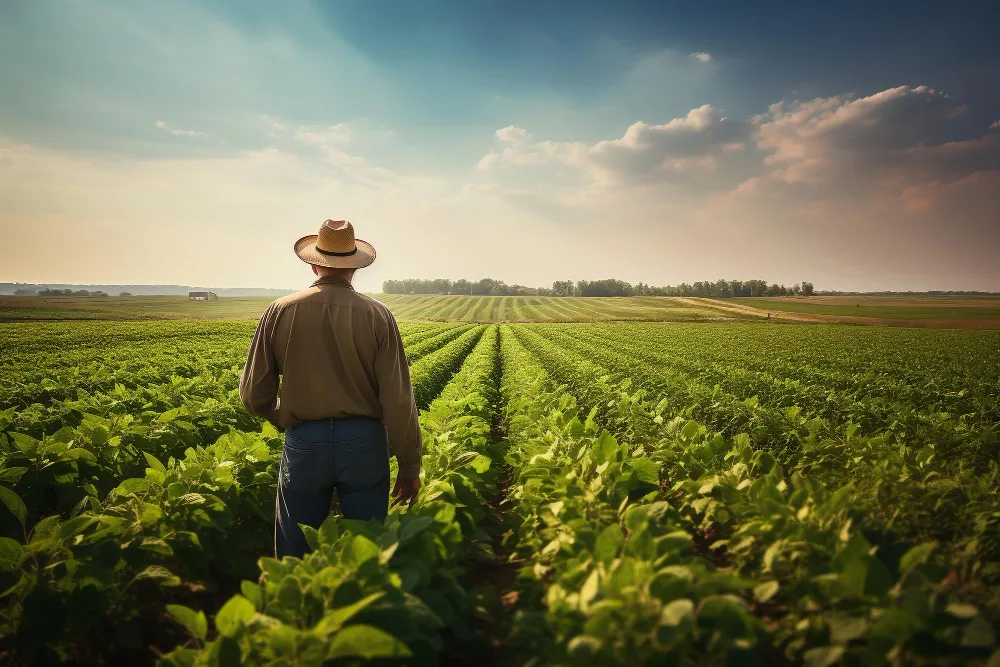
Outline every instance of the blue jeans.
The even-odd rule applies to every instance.
[[[318,528],[330,513],[333,491],[337,491],[344,517],[350,519],[385,521],[388,511],[389,491],[389,448],[386,430],[379,420],[367,417],[346,417],[302,422],[287,429],[280,467],[276,504],[275,529],[275,552],[277,559],[287,555],[302,557],[309,549],[299,525],[303,524]]]

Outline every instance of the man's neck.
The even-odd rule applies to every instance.
[[[318,275],[316,280],[313,282],[313,286],[322,284],[325,285],[338,285],[354,289],[350,279],[340,274],[327,274],[325,275]]]
[[[336,278],[348,283],[352,283],[354,272],[345,270],[346,271],[326,270],[328,271],[323,271],[317,274],[318,278],[322,279],[327,278]]]

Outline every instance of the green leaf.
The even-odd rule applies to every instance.
[[[479,474],[483,474],[490,468],[491,462],[490,458],[480,454],[473,459],[469,465]]]
[[[771,599],[778,591],[780,586],[778,581],[768,581],[756,586],[753,591],[757,601],[764,603]]]
[[[403,542],[413,537],[432,525],[434,521],[432,517],[422,516],[414,516],[407,513],[401,521],[401,527],[399,533],[400,542]]]
[[[327,659],[354,656],[366,659],[409,657],[413,655],[402,641],[375,627],[367,625],[353,625],[342,630],[335,635],[329,643],[327,651]]]
[[[585,612],[589,604],[598,594],[600,586],[600,575],[597,570],[593,570],[585,581],[580,590],[579,597],[581,607]]]
[[[0,500],[14,515],[18,520],[23,528],[25,524],[27,513],[27,509],[23,501],[18,494],[6,487],[0,485]]]
[[[845,644],[862,636],[868,628],[869,625],[867,620],[859,617],[841,616],[836,616],[828,619],[828,624],[830,635],[830,640],[838,644]]]
[[[39,444],[39,441],[25,434],[19,433],[8,433],[9,437],[20,450],[26,454],[32,455],[36,452]]]
[[[567,646],[567,650],[570,656],[577,659],[586,658],[595,655],[601,650],[602,642],[600,638],[587,635],[578,635],[571,640]]]
[[[214,667],[239,667],[243,663],[241,650],[238,642],[230,636],[220,636],[212,645],[209,662]]]
[[[319,533],[317,529],[311,526],[304,524],[300,524],[299,526],[307,543],[311,550],[317,550],[319,547]]]
[[[361,535],[355,535],[345,548],[343,554],[344,562],[350,565],[357,566],[369,559],[378,557],[380,552],[378,546],[369,539]]]
[[[605,528],[598,536],[595,543],[594,557],[603,562],[609,562],[617,556],[624,540],[619,523],[613,523]]]
[[[678,626],[692,615],[694,611],[694,602],[686,598],[681,598],[670,602],[662,608],[660,618],[660,623],[672,627]]]
[[[613,460],[618,450],[618,444],[614,436],[604,430],[598,438],[593,447],[595,460],[601,463],[608,461]]]
[[[963,619],[968,619],[976,616],[979,612],[977,608],[973,604],[954,602],[947,605],[946,610],[952,616]]]
[[[12,539],[7,537],[0,537],[0,569],[11,569],[18,566],[23,552],[23,548],[19,543]]]
[[[144,456],[146,460],[150,467],[162,473],[166,472],[165,466],[156,458],[149,453],[144,451]]]
[[[207,619],[202,611],[196,611],[182,605],[172,604],[168,604],[166,608],[169,614],[186,629],[194,637],[199,640],[204,641],[207,634]]]
[[[302,600],[302,592],[300,583],[296,577],[291,575],[285,577],[278,586],[276,597],[278,603],[287,610],[296,611],[300,608]]]
[[[228,636],[233,636],[255,615],[256,609],[253,603],[242,595],[234,595],[221,608],[215,618],[215,626],[219,633]]]
[[[246,580],[241,581],[241,594],[245,597],[257,608],[261,608],[262,596],[260,586],[257,582]]]
[[[196,658],[198,653],[195,649],[185,648],[177,648],[160,658],[157,663],[157,667],[194,667]]]
[[[167,568],[159,565],[150,565],[136,575],[133,580],[134,581],[145,579],[150,579],[158,581],[164,586],[175,586],[181,583],[180,578],[175,575]]]
[[[650,459],[643,457],[639,457],[628,462],[628,466],[635,471],[638,479],[642,482],[655,485],[659,483],[660,465]]]
[[[154,485],[151,481],[144,478],[129,478],[120,483],[115,492],[123,494],[141,493],[149,489]]]
[[[319,529],[319,541],[320,545],[332,544],[336,541],[340,534],[337,516],[331,515],[323,521]]]
[[[927,561],[937,546],[937,542],[929,541],[913,547],[906,552],[900,560],[899,564],[899,568],[902,573],[906,573],[927,562]]]
[[[11,484],[16,484],[28,469],[25,467],[11,467],[0,470],[0,482],[3,482]]]
[[[805,652],[803,656],[806,667],[829,667],[837,663],[843,655],[845,651],[844,647],[840,646],[828,646],[811,649]]]
[[[313,630],[321,635],[326,635],[334,632],[338,630],[351,618],[359,612],[384,596],[383,592],[378,592],[367,596],[356,602],[350,605],[335,609],[323,617]]]

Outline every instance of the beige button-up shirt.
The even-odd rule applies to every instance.
[[[320,277],[310,288],[277,300],[263,314],[252,341],[239,389],[240,396],[247,409],[283,429],[306,420],[352,416],[367,416],[381,419],[387,430],[391,451],[397,458],[401,475],[418,475],[421,465],[422,443],[408,366],[396,321],[386,306],[374,299],[355,292],[349,281],[335,277]]]

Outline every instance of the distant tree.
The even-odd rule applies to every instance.
[[[13,292],[15,296],[36,296],[39,291],[32,289],[21,288],[23,289],[17,289]]]
[[[777,296],[805,294],[813,295],[812,283],[795,283],[791,288],[757,279],[744,281],[720,279],[713,281],[699,281],[689,284],[655,286],[640,282],[635,285],[614,278],[592,281],[553,281],[551,289],[507,284],[502,281],[490,278],[483,278],[474,282],[463,279],[452,281],[448,278],[425,279],[385,280],[382,286],[383,294],[452,294],[461,295],[574,296],[693,296],[711,298]],[[40,291],[39,296],[98,296],[96,292],[49,289]]]
[[[629,296],[633,294],[633,289],[632,285],[624,281],[613,279],[607,279],[595,281],[577,281],[576,292],[581,296],[598,296],[602,297],[615,296]]]
[[[572,296],[574,293],[574,283],[570,279],[565,281],[554,281],[552,284],[552,291],[554,296]]]
[[[125,291],[118,293],[119,298],[120,297],[129,297],[133,296],[132,293]]]

